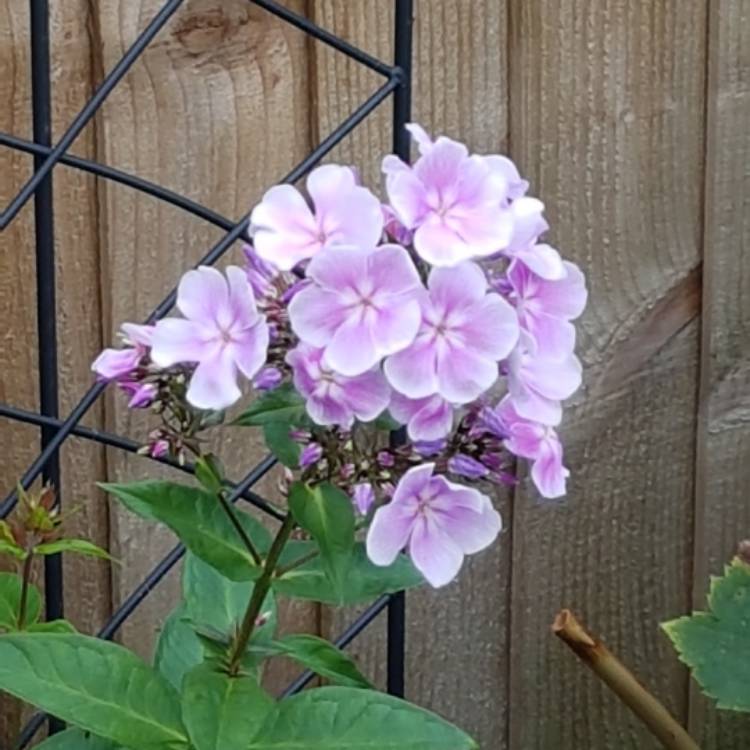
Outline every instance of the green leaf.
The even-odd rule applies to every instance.
[[[278,703],[276,710],[243,750],[401,750],[475,750],[478,746],[468,735],[436,715],[398,699],[373,691],[342,687],[326,687],[307,691]]]
[[[125,648],[113,643],[77,634],[20,633],[0,636],[0,688],[70,723],[99,736],[139,750],[176,750],[189,747],[180,716],[179,698],[173,687],[158,673]]]
[[[253,584],[249,582],[233,582],[220,575],[216,570],[190,553],[186,558],[183,569],[182,580],[183,596],[185,600],[185,614],[195,624],[208,627],[227,635],[232,634],[236,627],[240,624],[252,592]],[[254,638],[260,636],[267,639],[273,636],[277,620],[277,612],[273,594],[268,594],[260,613],[266,616],[266,623],[255,631]]]
[[[357,688],[372,688],[372,684],[360,672],[351,657],[329,642],[316,636],[305,634],[293,634],[271,642],[268,647],[276,653],[285,655],[297,661],[317,674],[328,679],[335,684]]]
[[[182,603],[172,611],[163,624],[157,644],[154,660],[154,665],[163,676],[179,691],[186,673],[202,662],[204,657],[204,650],[187,617],[186,604]]]
[[[195,464],[195,475],[199,482],[210,492],[215,494],[223,490],[224,469],[219,459],[212,454],[199,457]]]
[[[63,552],[69,552],[98,558],[113,561],[109,553],[85,539],[63,539],[39,545],[34,548],[35,554],[46,555],[50,555]]]
[[[244,546],[235,529],[214,495],[201,488],[187,486],[165,481],[144,481],[126,484],[102,484],[103,489],[116,497],[133,512],[147,519],[160,521],[168,526],[192,552],[231,580],[240,581],[254,580],[260,573],[260,569]],[[266,551],[270,545],[270,534],[260,522],[245,512],[235,509],[235,514],[259,551]]]
[[[69,621],[62,619],[52,621],[36,623],[25,628],[28,632],[51,633],[73,633],[77,632],[74,626]]]
[[[328,483],[320,484],[313,487],[297,481],[291,488],[289,496],[289,508],[298,524],[312,535],[319,547],[323,569],[330,580],[339,600],[343,599],[343,593],[347,580],[351,577],[350,566],[355,540],[355,517],[352,501],[344,492]]]
[[[254,401],[232,424],[240,426],[256,426],[263,425],[273,422],[295,422],[305,420],[305,401],[297,392],[291,383],[286,383],[271,391],[266,392]]]
[[[257,732],[275,706],[273,699],[264,691],[253,677],[231,677],[227,674],[215,671],[205,664],[197,667],[185,677],[182,700],[183,718],[195,750],[246,750],[249,738]]]
[[[699,612],[667,622],[662,625],[678,651],[680,658],[689,668],[705,694],[716,700],[719,708],[750,712],[750,566],[736,557],[731,564],[725,567],[725,576],[712,578],[708,600],[709,612]]]
[[[281,463],[290,468],[298,468],[301,454],[301,446],[290,437],[290,432],[293,426],[290,422],[270,422],[263,425],[264,438],[268,448]]]
[[[18,575],[11,573],[0,573],[0,630],[14,631],[18,629],[18,617],[20,606],[22,587],[22,581]],[[27,626],[36,623],[40,615],[42,603],[41,595],[36,587],[30,584],[28,588],[25,622]]]
[[[40,744],[35,746],[35,750],[126,750],[121,745],[113,743],[109,740],[97,737],[77,728],[71,728],[50,737]]]
[[[376,566],[368,560],[364,544],[356,543],[349,567],[349,572],[341,591],[336,591],[324,572],[320,558],[315,558],[274,580],[273,587],[277,594],[335,605],[351,605],[370,601],[383,594],[397,592],[421,585],[424,581],[407,556],[402,553],[392,565],[385,567]],[[288,544],[281,564],[286,565],[306,555],[316,546],[312,543],[295,541]]]
[[[13,542],[2,539],[0,539],[0,554],[7,554],[17,559],[22,560],[26,558],[27,554],[24,550]]]

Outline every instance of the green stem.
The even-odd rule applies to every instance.
[[[319,550],[315,549],[295,560],[285,566],[278,567],[275,572],[276,577],[280,577],[289,572],[300,567],[311,560],[319,556]]]
[[[219,490],[216,494],[220,504],[237,532],[256,565],[262,564],[262,558],[254,544],[240,522],[236,514],[224,495],[223,491]]]
[[[270,548],[260,577],[255,583],[251,597],[238,634],[230,652],[228,670],[230,675],[235,676],[239,673],[242,659],[253,632],[264,601],[270,589],[273,577],[278,561],[295,525],[294,519],[291,514],[287,514]]]
[[[19,605],[18,620],[18,629],[23,631],[25,624],[27,609],[29,588],[32,569],[33,556],[33,551],[28,551],[23,564],[22,581],[22,586]]]

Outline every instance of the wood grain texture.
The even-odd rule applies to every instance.
[[[750,1],[711,2],[708,64],[705,202],[703,321],[697,465],[694,607],[704,609],[709,576],[719,574],[741,540],[750,537],[750,367],[750,128]],[[747,716],[714,710],[694,685],[691,694],[691,727],[702,748],[728,750],[746,748],[750,737],[750,720]]]
[[[303,35],[243,0],[188,0],[110,97],[98,122],[99,149],[104,161],[179,191],[227,216],[239,218],[258,200],[263,190],[281,178],[309,150],[306,46]],[[107,337],[111,340],[120,321],[141,319],[174,285],[182,273],[222,236],[218,230],[154,199],[105,183],[99,192],[102,209],[101,251]],[[123,563],[115,579],[115,599],[125,597],[174,540],[166,531],[138,521],[122,510],[114,509],[112,542]],[[111,68],[162,4],[156,0],[108,0],[96,4],[96,32],[103,70]],[[150,653],[159,624],[178,596],[178,578],[174,574],[129,620],[123,631],[124,641],[146,655]],[[227,429],[217,449],[232,476],[241,477],[264,453],[256,432]],[[108,426],[133,437],[146,437],[148,419],[136,419],[112,393],[107,400]],[[113,451],[108,455],[110,479],[120,481],[152,474],[152,466]],[[293,618],[303,627],[317,625],[316,608],[307,605],[294,608]],[[287,675],[277,673],[271,678],[272,688]],[[241,261],[238,244],[229,257]]]
[[[54,172],[55,218],[55,246],[57,266],[60,413],[69,411],[91,382],[89,364],[101,346],[101,312],[98,277],[96,192],[92,178],[61,167]],[[0,354],[0,401],[30,409],[38,409],[38,391],[33,207],[31,201],[7,230],[0,235],[0,314],[3,324]],[[90,51],[87,30],[88,4],[85,0],[51,4],[51,32],[53,123],[53,138],[58,137],[92,93]],[[0,130],[31,139],[31,105],[28,3],[0,2]],[[98,446],[77,440],[67,444],[62,452],[62,496],[65,507],[78,509],[67,527],[70,533],[107,546],[107,510],[94,482],[104,477],[103,452]],[[83,631],[98,628],[110,609],[109,565],[70,556],[65,559],[66,615]],[[0,474],[3,497],[12,487],[39,450],[39,430],[3,422],[0,431],[0,451],[4,458]],[[32,158],[4,148],[0,150],[0,203],[4,208],[33,171]],[[0,696],[0,744],[9,739],[19,716]],[[94,137],[90,130],[79,138],[74,148],[81,156],[94,156]],[[101,425],[102,409],[94,409],[87,420],[91,426]]]
[[[577,613],[683,722],[687,719],[687,677],[658,627],[659,622],[686,610],[689,598],[699,305],[695,287],[700,256],[705,48],[705,3],[698,0],[667,0],[657,3],[617,0],[511,1],[510,71],[511,153],[547,205],[553,243],[584,268],[590,287],[589,307],[579,327],[578,351],[585,365],[584,387],[571,405],[561,429],[572,474],[568,497],[561,503],[542,503],[525,483],[514,497],[510,748],[612,749],[655,747],[653,739],[549,634],[555,612],[565,605]]]
[[[457,582],[440,592],[421,591],[408,596],[407,697],[459,723],[486,748],[505,748],[507,721],[507,607],[510,541],[507,533],[495,547],[470,561]],[[507,121],[506,28],[505,2],[417,1],[414,49],[413,118],[435,134],[443,133],[466,141],[478,152],[503,152],[506,147]],[[321,45],[314,45],[316,122],[321,134],[326,134],[380,84],[377,76]],[[393,4],[389,1],[316,0],[313,4],[314,20],[383,60],[392,60]],[[391,148],[391,108],[387,105],[376,112],[335,151],[330,160],[356,164],[366,184],[376,191],[381,187],[380,161]],[[385,683],[385,618],[372,626],[350,648],[367,674],[381,686]],[[356,613],[345,611],[324,612],[323,628],[329,636],[340,632]],[[505,497],[497,497],[500,508],[509,524],[509,506]]]

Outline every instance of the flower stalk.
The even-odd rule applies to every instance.
[[[291,514],[287,514],[273,541],[264,564],[262,574],[255,583],[240,629],[230,651],[228,671],[231,676],[237,676],[240,670],[242,658],[253,633],[265,599],[270,589],[275,570],[282,552],[293,530],[295,523]]]
[[[552,627],[554,634],[567,644],[580,659],[592,670],[643,723],[667,750],[700,750],[698,745],[666,709],[605,646],[602,642],[592,636],[568,609],[563,609],[556,617]]]
[[[22,585],[19,604],[18,619],[18,629],[23,631],[27,615],[28,595],[32,571],[32,567],[34,555],[32,550],[29,550],[23,562],[22,577]]]

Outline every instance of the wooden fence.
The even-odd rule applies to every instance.
[[[719,572],[740,538],[750,536],[750,0],[417,0],[414,117],[429,129],[464,139],[477,151],[511,153],[547,204],[554,242],[586,271],[591,291],[589,308],[581,324],[578,349],[585,366],[585,383],[562,429],[574,478],[565,502],[541,502],[526,482],[501,502],[507,530],[493,550],[474,558],[457,583],[438,595],[423,591],[409,596],[408,689],[410,697],[458,721],[480,739],[484,748],[597,750],[656,746],[622,707],[550,636],[549,625],[561,605],[576,610],[695,733],[704,748],[741,749],[750,744],[750,723],[712,709],[695,690],[657,625],[703,602],[709,574]],[[237,217],[379,84],[373,75],[242,0],[189,0],[113,94],[72,150],[170,187],[233,217]],[[89,362],[123,320],[140,318],[220,234],[215,228],[126,188],[60,166],[55,177],[63,411],[70,408],[90,383]],[[172,539],[108,505],[93,482],[139,477],[149,471],[142,461],[75,440],[64,451],[65,503],[79,507],[77,530],[110,547],[125,566],[66,560],[67,613],[82,629],[94,630]],[[55,131],[58,135],[158,8],[160,0],[52,0]],[[0,238],[0,400],[32,409],[36,406],[33,222],[30,207]],[[0,0],[0,130],[30,136],[28,2]],[[374,54],[390,56],[391,0],[288,0],[287,4]],[[341,145],[332,159],[361,164],[367,182],[379,184],[378,163],[390,144],[387,106]],[[174,576],[152,595],[122,632],[125,640],[147,654],[162,619],[178,592]],[[8,490],[37,451],[36,429],[2,424],[2,490]],[[91,412],[86,423],[138,436],[145,427],[111,396]],[[297,605],[286,620],[325,634],[338,631],[354,614]],[[0,203],[5,204],[31,172],[30,158],[0,148]],[[384,629],[380,624],[352,648],[366,670],[382,681]],[[259,456],[260,447],[243,432],[226,439],[221,451],[237,471]],[[8,733],[18,717],[6,702],[0,720]],[[294,672],[280,663],[269,679],[277,686]]]

